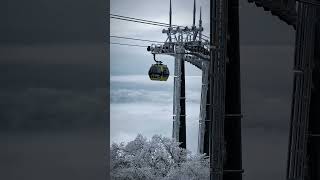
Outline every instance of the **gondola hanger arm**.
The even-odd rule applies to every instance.
[[[158,64],[162,64],[162,61],[158,61],[155,59],[155,55],[157,54],[153,53],[153,57],[155,62]]]

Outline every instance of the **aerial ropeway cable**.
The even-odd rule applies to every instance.
[[[110,18],[113,19],[121,20],[131,22],[144,24],[157,26],[164,27],[170,27],[170,24],[154,21],[142,19],[140,18],[135,18],[127,16],[120,15],[114,14],[110,14]],[[175,25],[171,25],[172,28],[178,28],[176,27],[182,28],[186,28],[183,26]],[[206,38],[200,38],[206,41],[209,41],[208,36],[204,35],[202,35]]]
[[[152,40],[141,39],[128,37],[120,36],[110,35],[111,38],[125,39],[130,40],[135,40],[139,41],[152,42],[161,43],[165,43],[163,42]]]
[[[170,25],[171,24],[159,22],[155,21],[147,20],[139,18],[136,18],[125,16],[114,14],[110,14],[110,18],[122,20],[135,21],[143,23],[146,23],[158,25],[166,27],[169,27]],[[172,27],[182,27],[184,26],[172,25]]]
[[[119,45],[128,46],[141,47],[145,48],[149,46],[147,46],[134,44],[118,43],[116,42],[110,42],[110,44]]]

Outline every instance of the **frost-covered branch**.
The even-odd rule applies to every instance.
[[[111,147],[110,158],[111,156],[111,178],[117,180],[133,180],[137,179],[154,180],[204,180],[209,179],[209,160],[205,155],[201,154],[194,155],[190,152],[179,147],[179,142],[177,142],[173,139],[155,135],[149,140],[141,135],[139,134],[134,140],[126,144],[121,143],[119,144],[114,143]]]

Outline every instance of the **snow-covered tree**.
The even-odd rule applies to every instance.
[[[172,139],[160,136],[161,135],[155,135],[149,140],[141,135],[139,134],[134,140],[126,144],[122,143],[118,144],[114,142],[111,147],[110,156],[111,162],[110,167],[111,169],[110,173],[112,179],[119,180],[136,180],[140,179],[149,180],[202,180],[209,179],[209,161],[207,157],[203,155],[193,155],[188,151],[179,147],[179,143]]]

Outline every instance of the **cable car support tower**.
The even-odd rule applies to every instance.
[[[241,180],[243,171],[242,169],[241,146],[241,120],[240,83],[239,31],[238,0],[215,0],[210,2],[210,25],[210,41],[203,41],[202,34],[203,29],[201,15],[201,7],[200,12],[199,28],[195,26],[196,4],[194,0],[193,19],[193,23],[191,28],[178,26],[173,27],[171,23],[172,15],[171,1],[170,0],[169,23],[169,28],[161,31],[169,36],[164,44],[153,44],[147,48],[154,55],[170,55],[175,58],[174,69],[174,86],[173,109],[173,131],[172,136],[180,143],[180,147],[186,148],[186,121],[185,98],[185,82],[184,61],[191,63],[202,70],[202,83],[199,122],[198,152],[205,153],[210,156],[210,178],[216,180]]]
[[[186,148],[186,119],[185,96],[185,60],[200,69],[204,68],[203,73],[203,86],[201,94],[200,120],[200,128],[204,130],[205,126],[201,126],[201,123],[205,120],[204,116],[205,114],[207,88],[208,84],[208,65],[210,58],[209,45],[210,47],[209,41],[204,39],[202,36],[203,27],[202,26],[201,7],[200,12],[199,26],[195,26],[196,7],[196,3],[194,0],[193,17],[193,23],[191,27],[173,26],[172,23],[172,11],[171,0],[170,0],[169,21],[169,25],[168,29],[163,29],[162,33],[167,34],[167,38],[164,44],[153,44],[147,48],[154,55],[169,55],[174,57],[174,81],[173,104],[173,126],[172,137],[181,143],[179,147]],[[201,145],[203,146],[204,142],[203,141],[204,136],[199,137],[202,141]],[[199,134],[205,135],[200,132]]]

